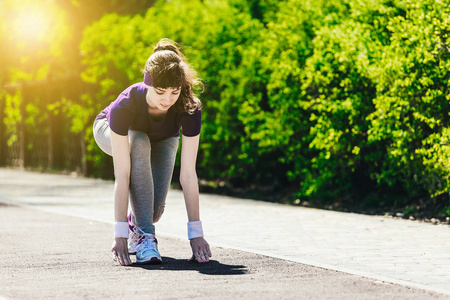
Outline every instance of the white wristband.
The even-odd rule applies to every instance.
[[[203,232],[202,225],[201,221],[192,221],[194,222],[189,222],[187,223],[188,227],[188,239],[190,240],[194,238],[201,237],[203,237]]]
[[[129,229],[128,222],[115,222],[114,227],[114,237],[117,238],[128,238],[129,236]]]

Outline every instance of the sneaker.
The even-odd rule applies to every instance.
[[[131,211],[130,214],[128,216],[129,232],[128,245],[128,251],[130,255],[135,255],[137,252],[137,246],[140,240],[140,234],[137,232],[139,231],[137,227],[137,226],[134,225],[131,220]]]
[[[137,246],[136,263],[141,264],[157,264],[162,263],[161,257],[157,247],[157,240],[153,234],[143,234]]]

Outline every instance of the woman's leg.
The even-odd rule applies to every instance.
[[[156,223],[161,217],[164,211],[166,197],[169,189],[173,173],[176,156],[179,142],[179,137],[172,137],[152,144],[151,162],[154,188],[154,208],[153,223]]]
[[[112,149],[111,144],[110,129],[109,124],[106,118],[104,119],[100,119],[95,121],[93,127],[93,132],[94,138],[97,144],[102,151],[111,156],[112,156]]]
[[[154,188],[152,170],[152,166],[150,158],[152,148],[148,137],[146,133],[139,131],[129,130],[130,153],[131,159],[130,182],[129,194],[132,211],[132,220],[133,224],[139,227],[144,233],[155,234],[155,228],[153,224],[154,204]]]
[[[154,221],[154,215],[162,213],[165,199],[172,175],[178,140],[172,140],[151,144],[146,134],[142,132],[134,131],[129,130],[130,141],[131,163],[130,194],[133,214],[132,221],[141,230],[150,235],[141,235],[138,243],[134,244],[132,238],[130,238],[131,243],[128,248],[133,252],[135,248],[137,263],[160,263],[162,260],[157,248],[157,241],[154,237],[155,232]]]

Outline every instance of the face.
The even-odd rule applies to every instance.
[[[166,111],[178,100],[181,91],[181,87],[175,88],[164,88],[166,89],[146,85],[148,90],[147,95],[147,102],[150,108],[156,108],[162,111]]]

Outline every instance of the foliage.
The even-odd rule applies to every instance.
[[[186,1],[159,1],[145,13],[125,15],[107,14],[86,28],[79,46],[84,66],[81,77],[90,87],[72,95],[65,95],[47,107],[49,112],[62,110],[70,121],[70,131],[85,134],[88,161],[93,165],[90,174],[107,176],[106,166],[111,164],[110,158],[101,153],[93,140],[91,125],[95,116],[129,85],[142,80],[142,70],[155,42],[166,36],[178,42],[206,85],[206,90],[200,97],[204,104],[204,113],[198,171],[200,178],[227,182],[234,187],[262,186],[274,193],[295,191],[288,197],[320,203],[340,202],[363,207],[380,206],[405,206],[425,198],[448,197],[450,191],[449,170],[450,153],[449,106],[449,19],[450,7],[445,1],[429,0],[354,0],[332,1],[318,0],[250,1],[236,0]],[[5,122],[17,122],[16,106],[8,104],[10,109]],[[10,80],[27,80],[29,75],[23,67]],[[48,71],[43,65],[31,76],[44,78]],[[36,106],[29,106],[30,116],[36,113]],[[0,37],[6,33],[4,24],[0,29]],[[3,95],[1,99],[12,99],[12,95]]]
[[[8,137],[7,142],[8,146],[11,146],[14,142],[18,141],[18,137],[19,125],[21,121],[20,111],[20,107],[22,100],[21,94],[20,90],[14,95],[7,94],[3,96],[6,104],[6,108],[5,111],[6,113],[3,121],[7,127],[6,137]]]
[[[298,185],[297,197],[328,202],[362,200],[362,205],[372,205],[375,194],[379,199],[378,204],[398,205],[421,197],[429,197],[448,192],[448,137],[447,60],[448,6],[436,1],[298,1],[229,1],[180,1],[160,2],[144,16],[124,17],[109,14],[87,29],[81,47],[85,53],[85,80],[98,83],[104,106],[115,97],[118,82],[125,88],[128,82],[141,80],[138,71],[151,51],[147,45],[163,37],[171,37],[184,46],[187,55],[207,84],[207,89],[202,98],[205,104],[201,152],[200,174],[205,178],[227,180],[237,186],[256,184],[284,187]],[[172,20],[168,26],[164,21],[168,19]]]
[[[449,136],[448,126],[449,106],[449,54],[449,6],[443,2],[426,0],[419,3],[415,1],[406,1],[406,15],[392,18],[389,23],[388,29],[391,33],[390,43],[382,48],[383,55],[374,69],[374,75],[377,79],[377,96],[374,100],[375,111],[367,117],[370,122],[369,141],[383,144],[386,152],[386,163],[391,166],[380,170],[378,181],[391,185],[402,185],[410,196],[418,196],[421,189],[425,189],[432,197],[449,191],[448,178],[450,153],[447,144]]]

